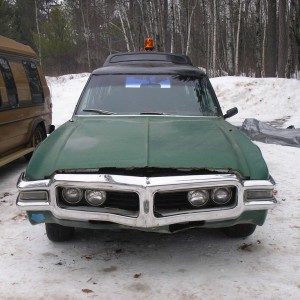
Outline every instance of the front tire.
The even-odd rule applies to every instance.
[[[229,227],[222,228],[222,231],[226,236],[234,238],[243,238],[249,236],[255,231],[256,227],[256,225],[252,224],[239,224]]]
[[[51,223],[46,223],[45,226],[48,239],[54,242],[63,242],[69,240],[70,240],[73,238],[75,230],[73,227],[68,227],[57,224]]]

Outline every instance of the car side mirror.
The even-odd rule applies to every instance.
[[[232,108],[228,110],[227,111],[225,115],[224,114],[224,119],[230,118],[231,117],[237,114],[238,112],[238,111],[237,107],[233,107],[235,108]]]

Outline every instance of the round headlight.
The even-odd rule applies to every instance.
[[[85,198],[88,203],[93,206],[100,206],[105,202],[106,198],[106,193],[105,191],[97,190],[86,190],[85,194]]]
[[[62,197],[63,195],[64,200],[70,204],[76,204],[80,202],[83,196],[83,193],[81,189],[75,188],[63,188],[62,193]]]
[[[228,188],[215,188],[214,190],[213,188],[211,195],[212,199],[216,204],[221,205],[227,204],[230,201],[232,194],[231,190]]]
[[[208,202],[209,198],[209,192],[206,190],[196,190],[192,191],[189,191],[188,194],[188,200],[192,206],[199,207],[203,206],[204,205]]]

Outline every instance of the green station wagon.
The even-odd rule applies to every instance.
[[[48,238],[53,241],[63,241],[72,238],[76,227],[98,229],[125,228],[156,232],[175,232],[192,228],[220,228],[229,237],[245,237],[253,233],[257,225],[263,225],[268,211],[277,204],[273,193],[274,183],[259,148],[254,144],[238,129],[224,120],[237,113],[237,108],[231,108],[224,116],[206,73],[193,66],[188,56],[149,51],[137,53],[121,53],[110,55],[102,67],[92,73],[82,93],[71,120],[54,131],[35,151],[24,174],[20,176],[18,183],[19,193],[16,205],[27,212],[29,221],[33,224],[45,223]]]

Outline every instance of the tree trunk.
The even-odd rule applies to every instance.
[[[209,19],[207,11],[207,8],[205,0],[202,0],[201,2],[202,6],[204,22],[203,31],[202,29],[204,45],[205,61],[206,62],[205,66],[207,74],[210,75],[210,32],[208,28],[209,28]]]
[[[278,52],[278,77],[284,78],[285,76],[286,71],[287,55],[287,30],[286,9],[286,0],[279,0],[279,31]]]
[[[269,0],[267,1],[268,5],[268,11],[267,32],[267,43],[266,47],[265,66],[265,76],[268,77],[276,77],[276,63],[277,59],[276,34],[276,0]]]
[[[129,35],[132,46],[133,51],[136,51],[135,43],[134,42],[132,31],[131,29],[129,20],[128,15],[126,9],[123,5],[122,3],[122,14],[126,22],[129,33]]]
[[[153,39],[155,36],[155,43],[156,49],[157,51],[161,51],[161,36],[159,28],[159,20],[158,4],[155,0],[152,4],[152,12],[154,24],[154,34]]]
[[[232,33],[232,14],[231,16],[232,7],[231,5],[232,1],[230,0],[226,0],[225,8],[226,8],[225,14],[226,16],[226,53],[227,71],[229,75],[233,75],[233,67],[234,69],[233,62],[233,52]]]
[[[216,0],[213,0],[213,41],[212,58],[212,76],[215,77],[216,73],[216,49],[217,27],[217,13]]]
[[[162,24],[163,42],[163,50],[166,52],[168,48],[168,42],[167,44],[168,36],[168,0],[163,0],[163,12],[162,16],[163,16]]]
[[[240,0],[239,7],[238,21],[238,25],[236,37],[236,41],[235,58],[235,75],[238,75],[239,69],[239,52],[240,34],[241,25],[242,15],[242,8],[244,4],[244,0]]]
[[[41,37],[39,25],[38,18],[38,12],[37,1],[35,0],[35,13],[36,25],[38,37],[38,44],[39,60],[41,65],[42,65],[42,61],[41,44]]]
[[[255,76],[259,79],[262,75],[262,57],[261,53],[262,47],[262,40],[261,21],[261,0],[256,0],[256,18],[255,16],[256,24],[256,68]]]
[[[171,19],[172,17],[171,23],[172,27],[171,25],[171,43],[170,52],[173,53],[174,53],[175,37],[175,21],[174,4],[174,0],[171,0]]]
[[[124,37],[128,53],[129,51],[130,53],[130,47],[129,38],[128,38],[126,30],[124,25],[123,18],[119,7],[118,12],[118,13],[120,20],[121,24]]]
[[[187,36],[186,53],[184,54],[189,55],[190,50],[191,38],[191,34],[192,20],[195,9],[197,5],[197,1],[195,1],[194,6],[192,8],[188,22],[188,29]]]
[[[87,56],[88,64],[88,69],[90,73],[91,71],[90,54],[89,43],[89,33],[88,22],[87,25],[85,20],[84,13],[84,8],[83,10],[82,0],[80,0],[81,7],[82,19],[84,30],[84,36],[86,43]],[[88,16],[88,13],[87,14]]]
[[[185,52],[184,47],[185,49],[184,44],[185,44],[184,41],[183,23],[182,16],[182,10],[183,8],[178,5],[176,5],[177,17],[177,22],[176,24],[179,31],[180,38],[181,54],[184,54]],[[176,23],[176,19],[175,17],[175,21]]]
[[[300,0],[291,0],[291,11],[290,15],[291,23],[290,29],[291,35],[292,49],[293,49],[292,53],[293,59],[294,70],[296,78],[300,78]]]

